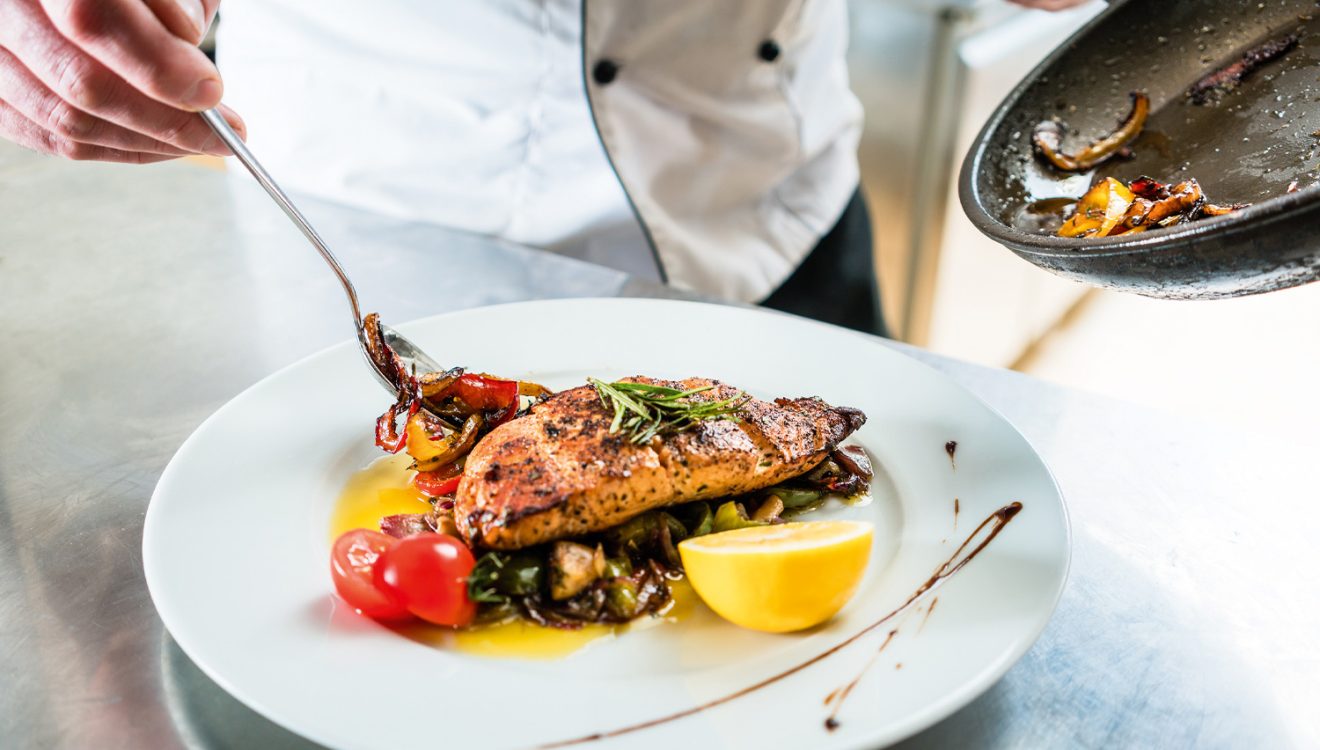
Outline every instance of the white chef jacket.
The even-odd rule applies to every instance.
[[[862,109],[849,89],[845,60],[848,24],[843,0],[224,0],[216,45],[228,102],[248,121],[250,143],[278,180],[301,192],[407,219],[428,221],[542,247],[712,295],[750,302],[761,300],[782,282],[838,218],[858,184],[856,153]]]

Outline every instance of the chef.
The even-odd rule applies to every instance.
[[[869,220],[860,194],[856,151],[863,112],[849,88],[845,57],[848,32],[845,0],[225,0],[217,43],[220,73],[196,47],[220,0],[3,0],[0,4],[0,135],[27,147],[72,159],[149,163],[193,153],[228,153],[193,112],[226,102],[225,117],[246,136],[240,111],[254,123],[249,143],[282,183],[294,190],[405,219],[431,222],[536,246],[712,296],[762,304],[870,332],[884,333],[875,282]],[[1061,9],[1082,0],[1015,0],[1024,5]]]

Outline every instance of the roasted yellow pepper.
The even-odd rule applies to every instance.
[[[1078,201],[1076,212],[1059,230],[1059,236],[1074,238],[1104,237],[1120,224],[1135,198],[1134,194],[1119,181],[1113,178],[1107,178],[1094,186]]]

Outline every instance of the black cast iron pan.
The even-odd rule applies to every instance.
[[[1113,4],[1049,57],[1013,91],[987,123],[964,162],[959,185],[963,209],[980,230],[1034,264],[1069,278],[1155,297],[1189,299],[1243,296],[1299,285],[1320,278],[1320,4],[1312,0],[1131,0]],[[1167,183],[1193,176],[1214,203],[1252,203],[1240,212],[1132,235],[1082,240],[1061,238],[1036,226],[1041,208],[1059,204],[1048,199],[1079,198],[1094,181],[1110,175],[1126,182],[1144,174]],[[1060,173],[1032,153],[1031,132],[1041,120],[1056,116],[1070,127],[1068,147],[1108,134],[1131,108],[1130,91],[1146,91],[1153,108],[1142,135],[1131,145],[1131,158],[1111,160],[1089,173]],[[1293,33],[1300,44],[1280,59],[1261,67],[1213,105],[1193,105],[1185,92],[1202,77],[1240,58],[1245,50]]]

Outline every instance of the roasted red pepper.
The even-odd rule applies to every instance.
[[[377,420],[376,431],[376,445],[386,451],[392,453],[397,453],[404,448],[407,443],[407,431],[399,428],[399,417],[406,414],[404,422],[420,410],[420,401],[410,398],[406,400],[402,399],[391,406],[389,410]]]
[[[491,428],[497,427],[513,419],[516,415],[519,409],[519,405],[516,401],[511,405],[501,414],[493,419],[490,423]]]
[[[437,397],[442,398],[452,397],[460,401],[473,411],[504,411],[517,406],[519,391],[518,381],[498,379],[478,374],[465,373],[441,392]]]
[[[1128,187],[1136,196],[1149,200],[1160,200],[1170,196],[1168,185],[1159,182],[1147,176],[1142,176],[1130,183]]]
[[[452,494],[456,491],[462,475],[462,470],[452,465],[435,471],[418,472],[413,481],[414,486],[425,495],[432,497],[438,497]]]

